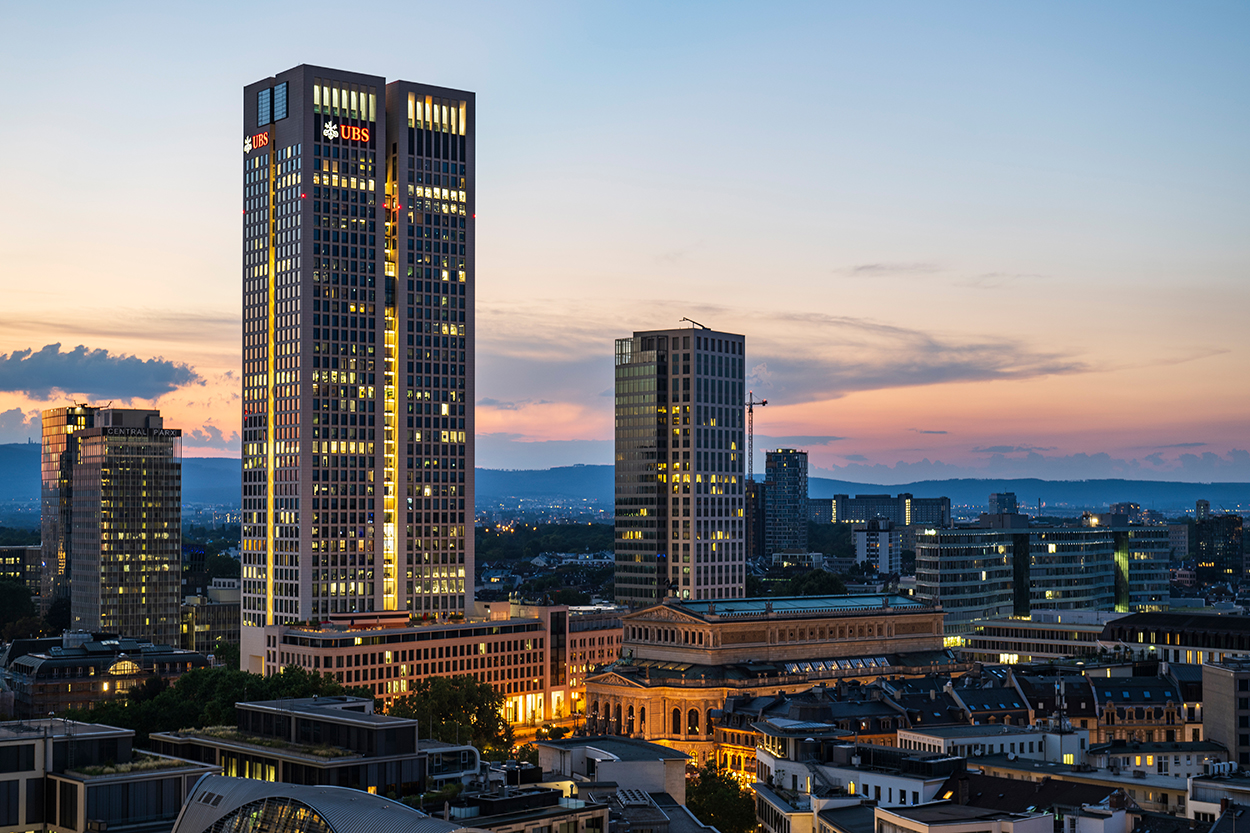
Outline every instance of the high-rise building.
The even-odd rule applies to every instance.
[[[1203,733],[1206,739],[1222,743],[1229,751],[1230,760],[1244,766],[1250,763],[1250,662],[1243,659],[1227,659],[1217,662],[1213,659],[1202,665],[1202,685],[1204,724]]]
[[[462,618],[472,593],[474,290],[474,94],[467,92],[303,64],[244,88],[243,188],[244,298],[242,667],[256,672],[279,666],[276,644],[262,628],[352,613],[407,611],[416,619]]]
[[[181,554],[181,430],[165,428],[159,411],[106,408],[80,405],[43,411],[42,516],[44,558],[54,572],[56,592],[69,595],[73,629],[112,633],[160,644],[178,644],[180,621]]]
[[[819,523],[864,523],[876,517],[886,518],[897,526],[923,525],[934,527],[951,527],[951,506],[949,497],[927,498],[917,498],[909,493],[901,493],[896,496],[887,495],[837,495],[831,499],[809,499],[809,504],[821,507],[811,513],[813,520]]]
[[[988,514],[1014,514],[1018,512],[1018,503],[1017,498],[1014,492],[1007,492],[1003,493],[993,493],[989,495],[987,511]]]
[[[1228,514],[1220,515],[1210,513],[1209,501],[1199,500],[1197,504],[1196,519],[1190,529],[1189,552],[1195,557],[1197,578],[1203,582],[1238,582],[1245,575],[1243,545],[1243,520],[1240,516]]]
[[[649,605],[669,595],[693,599],[740,598],[744,592],[744,455],[745,337],[697,328],[637,332],[615,344],[615,592],[618,603]]]
[[[744,489],[746,550],[748,559],[759,559],[772,555],[766,551],[765,543],[767,518],[766,513],[767,484],[763,481],[746,480]]]
[[[868,564],[881,575],[897,575],[901,573],[901,530],[895,527],[889,519],[875,518],[854,530],[857,563]]]
[[[768,554],[790,550],[807,552],[808,544],[808,456],[806,451],[780,448],[766,452],[766,481],[768,485],[765,499],[766,505],[765,547]]]

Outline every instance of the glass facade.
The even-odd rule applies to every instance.
[[[765,549],[769,555],[787,550],[806,551],[808,546],[808,457],[806,452],[793,449],[778,449],[766,453],[766,494]]]
[[[181,579],[181,431],[165,428],[158,411],[73,406],[44,412],[43,483],[45,557],[51,558],[59,581],[56,592],[70,596],[73,629],[107,632],[163,644],[178,644]]]
[[[617,601],[635,606],[656,603],[667,596],[700,599],[741,597],[744,592],[745,525],[744,521],[745,337],[700,329],[637,332],[630,338],[617,340],[615,355],[615,493],[616,515],[615,554],[615,590]]]
[[[473,365],[473,94],[303,65],[244,89],[244,235],[243,666],[258,671],[279,660],[260,632],[263,626],[377,611],[408,611],[418,619],[463,617],[472,579]],[[247,118],[262,109],[265,91],[272,91],[273,124]]]

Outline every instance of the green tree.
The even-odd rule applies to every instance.
[[[755,802],[752,791],[743,787],[726,771],[709,762],[692,778],[688,779],[686,791],[686,806],[701,823],[714,826],[722,833],[750,833],[757,825]]]
[[[6,625],[37,616],[37,612],[29,590],[25,584],[7,579],[0,581],[0,626]]]
[[[786,586],[786,594],[793,596],[811,596],[838,595],[846,593],[846,587],[840,577],[821,569],[814,569],[789,580]]]
[[[237,669],[240,665],[240,646],[237,644],[227,643],[219,641],[213,648],[212,652],[215,660],[220,666]]]
[[[419,682],[410,693],[396,699],[387,713],[393,716],[418,719],[422,736],[446,742],[468,744],[477,747],[485,758],[496,760],[509,757],[513,739],[512,729],[501,715],[505,697],[488,683],[480,682],[467,675],[452,677],[431,677]]]
[[[47,631],[53,635],[58,635],[71,627],[71,604],[68,596],[59,596],[51,602],[46,617]]]
[[[137,697],[115,699],[97,703],[92,709],[69,709],[61,715],[70,719],[100,723],[135,730],[137,744],[146,744],[149,733],[218,725],[234,725],[236,721],[235,703],[244,701],[342,695],[346,693],[341,685],[329,678],[314,674],[296,666],[289,666],[269,678],[225,667],[197,669],[183,675],[173,684],[155,692],[159,685],[145,683]]]

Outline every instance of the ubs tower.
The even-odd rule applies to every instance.
[[[615,596],[618,602],[634,605],[655,604],[670,596],[691,599],[737,598],[744,595],[745,520],[744,515],[744,388],[745,336],[697,328],[637,332],[631,337],[615,341]]]
[[[304,64],[245,87],[243,98],[243,581],[241,666],[261,672],[267,651],[277,664],[276,646],[265,644],[264,626],[382,612],[408,612],[415,620],[458,619],[472,602],[474,430],[474,94],[467,92]]]

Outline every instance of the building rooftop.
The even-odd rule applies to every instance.
[[[929,728],[921,727],[910,729],[899,729],[899,731],[914,734],[920,734],[936,738],[990,737],[1014,735],[1037,734],[1042,731],[1031,727],[1001,724],[967,724],[958,726],[941,726]]]
[[[42,737],[52,737],[56,738],[72,736],[76,739],[83,739],[94,736],[109,736],[134,734],[131,730],[114,727],[102,724],[87,723],[55,718],[41,718],[30,720],[0,722],[0,742],[11,740],[31,740]]]
[[[773,617],[793,617],[856,614],[873,611],[891,610],[914,612],[934,609],[925,603],[909,597],[895,594],[865,594],[859,595],[797,597],[768,597],[698,601],[694,600],[676,601],[665,600],[664,606],[678,608],[691,615],[709,621],[722,621],[728,619],[747,619]]]
[[[924,805],[881,808],[883,812],[887,812],[907,819],[927,824],[958,823],[962,822],[1025,818],[1026,814],[958,804],[938,802]]]
[[[861,803],[855,805],[832,808],[826,808],[818,812],[819,819],[838,833],[875,833],[875,806]]]
[[[266,800],[293,801],[310,807],[334,833],[375,833],[380,830],[401,830],[405,833],[451,833],[465,828],[458,823],[435,818],[398,802],[347,787],[310,786],[210,775],[200,780],[185,804],[172,833],[203,833],[224,818],[245,805]]]
[[[240,702],[235,705],[240,708],[278,713],[298,713],[330,719],[338,722],[373,727],[386,727],[418,724],[415,719],[395,717],[372,712],[373,703],[363,698],[347,696],[335,696]]]
[[[1114,740],[1107,743],[1089,745],[1088,752],[1092,754],[1114,754],[1134,752],[1153,753],[1178,753],[1227,752],[1227,748],[1222,744],[1212,740],[1169,742],[1132,742],[1124,740]]]
[[[659,744],[629,738],[610,736],[591,736],[591,737],[536,741],[537,745],[565,749],[574,749],[584,747],[601,751],[613,756],[616,760],[627,761],[688,760],[689,756],[685,753]]]
[[[951,777],[936,793],[936,798],[962,803],[966,805],[1008,812],[1031,812],[1056,807],[1078,807],[1088,804],[1099,804],[1121,788],[1111,785],[1101,785],[1051,779],[1040,782],[1030,782],[976,773],[963,773]]]
[[[1250,616],[1220,616],[1201,613],[1134,613],[1109,622],[1103,631],[1102,638],[1108,641],[1117,640],[1116,634],[1121,628],[1135,634],[1140,631],[1148,638],[1152,631],[1158,633],[1164,632],[1193,631],[1242,635],[1250,635]]]

